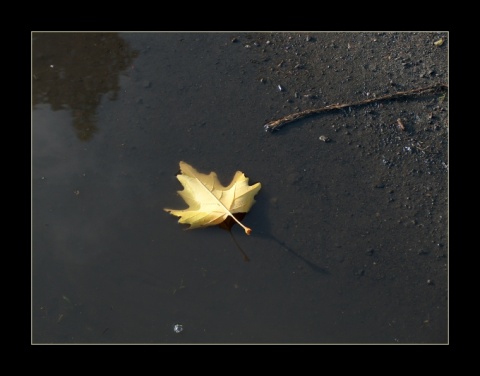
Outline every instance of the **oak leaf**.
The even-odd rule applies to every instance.
[[[199,172],[194,168],[185,162],[180,161],[180,172],[177,176],[177,178],[183,186],[184,190],[178,192],[180,195],[189,206],[186,210],[178,210],[165,208],[164,210],[175,216],[180,217],[179,223],[190,225],[189,229],[219,225],[226,221],[229,217],[245,229],[246,235],[250,235],[251,229],[245,226],[238,220],[234,214],[239,213],[247,213],[255,202],[254,197],[261,188],[261,184],[257,183],[253,185],[248,185],[249,179],[240,171],[236,172],[230,184],[225,187],[221,184],[215,172],[211,172],[207,175]]]

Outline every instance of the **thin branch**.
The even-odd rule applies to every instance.
[[[343,109],[343,108],[359,106],[381,101],[390,100],[411,96],[424,94],[428,92],[443,91],[448,89],[448,85],[440,84],[432,86],[410,90],[387,95],[379,97],[371,98],[364,100],[351,103],[330,105],[316,109],[311,109],[288,115],[276,120],[268,122],[264,126],[265,131],[270,132],[277,131],[284,125],[306,117],[329,111]]]

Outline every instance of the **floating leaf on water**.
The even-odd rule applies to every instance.
[[[180,164],[180,173],[176,177],[184,187],[184,190],[178,192],[189,206],[189,208],[183,210],[165,209],[164,210],[175,216],[180,217],[179,223],[190,224],[190,228],[206,227],[208,226],[219,225],[230,218],[244,228],[246,234],[250,235],[251,229],[243,225],[234,214],[247,213],[255,202],[254,197],[261,188],[261,184],[257,183],[253,185],[248,184],[249,180],[242,171],[237,171],[231,183],[227,187],[222,186],[217,177],[216,173],[212,172],[208,175],[200,173],[188,164],[182,161]]]

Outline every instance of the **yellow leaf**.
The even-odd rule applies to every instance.
[[[184,190],[178,192],[184,200],[190,206],[185,210],[163,209],[175,216],[180,217],[179,223],[186,224],[190,224],[190,229],[201,227],[206,227],[220,224],[230,217],[241,226],[243,227],[247,235],[250,235],[251,229],[243,225],[233,214],[238,213],[247,213],[255,202],[254,197],[261,188],[261,184],[248,185],[249,180],[241,171],[237,171],[231,183],[226,187],[222,186],[219,181],[216,173],[212,172],[208,175],[200,173],[187,163],[180,161],[180,173],[177,178],[183,186]]]

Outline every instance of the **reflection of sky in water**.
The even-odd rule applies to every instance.
[[[121,247],[119,233],[129,233],[129,217],[126,213],[135,210],[136,200],[132,196],[140,192],[147,197],[154,192],[144,192],[149,187],[137,181],[134,188],[132,180],[128,178],[129,167],[117,163],[115,151],[121,152],[122,147],[117,144],[112,146],[109,141],[110,132],[100,134],[87,145],[79,141],[66,124],[70,123],[72,115],[68,110],[52,111],[49,105],[41,104],[34,110],[32,131],[33,143],[33,156],[32,163],[34,246],[36,258],[48,254],[55,259],[74,264],[83,264],[116,247]],[[106,150],[111,152],[104,156]]]
[[[33,213],[35,234],[34,243],[34,249],[42,249],[44,252],[37,252],[36,257],[41,256],[45,252],[54,255],[54,259],[58,259],[69,262],[85,262],[94,248],[85,246],[88,239],[99,235],[85,222],[86,217],[80,194],[85,195],[82,182],[87,176],[87,172],[92,170],[93,159],[86,153],[80,152],[85,145],[78,142],[75,136],[66,125],[70,124],[72,115],[70,111],[64,110],[52,111],[51,107],[43,104],[38,106],[34,112],[32,132],[33,141]],[[95,220],[100,218],[88,215],[88,220],[90,224],[95,226]],[[49,247],[44,247],[44,242]]]
[[[71,113],[67,110],[52,111],[49,105],[42,104],[37,106],[34,115],[32,130],[32,136],[34,140],[34,169],[33,171],[35,179],[39,168],[46,176],[54,175],[58,169],[63,167],[65,171],[72,170],[72,163],[76,162],[70,158],[69,148],[75,141],[74,136],[66,125],[71,124],[72,118]]]
[[[62,109],[70,109],[73,118],[72,122],[78,138],[84,141],[90,140],[97,131],[96,116],[96,111],[103,95],[108,93],[109,100],[116,100],[119,90],[119,74],[127,68],[137,54],[130,50],[126,42],[115,33],[32,33],[32,52],[33,56],[32,69],[33,80],[32,87],[34,109],[41,103],[49,103],[54,111]]]

